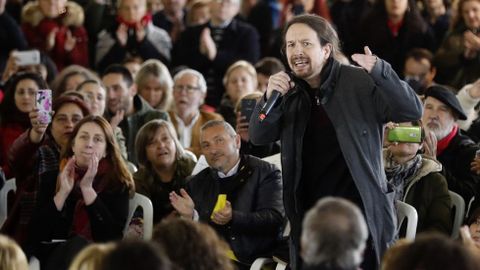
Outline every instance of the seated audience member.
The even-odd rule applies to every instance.
[[[346,269],[358,269],[363,260],[363,255],[368,237],[368,228],[364,217],[361,211],[356,205],[345,199],[332,197],[326,197],[318,201],[315,206],[307,212],[303,221],[301,241],[301,255],[306,265],[306,269],[334,269],[339,270]]]
[[[255,64],[255,68],[257,75],[257,80],[258,84],[257,86],[257,90],[263,92],[261,93],[265,93],[268,85],[268,81],[270,76],[275,74],[281,71],[285,71],[285,68],[281,61],[276,58],[272,57],[266,57],[261,59]]]
[[[241,143],[240,154],[247,154],[262,158],[276,154],[280,152],[280,146],[279,142],[270,143],[263,145],[254,145],[250,140],[248,131],[249,125],[249,120],[246,115],[242,115],[242,100],[254,100],[256,104],[264,95],[263,93],[256,91],[242,97],[237,103],[235,108],[236,118],[236,124],[235,128],[237,133],[241,136]],[[258,115],[253,115],[252,113],[251,117],[258,117]],[[249,109],[253,109],[254,107]]]
[[[144,62],[141,66],[135,77],[135,83],[137,86],[137,91],[139,95],[147,101],[152,108],[162,111],[168,111],[172,104],[172,92],[173,82],[169,71],[167,67],[159,61],[154,59],[151,59]]]
[[[256,91],[257,87],[257,75],[254,67],[246,61],[241,60],[236,62],[229,67],[225,74],[223,81],[226,91],[223,97],[220,105],[217,110],[230,125],[235,126],[236,122],[235,106],[242,96]]]
[[[442,0],[432,1],[424,0],[421,2],[423,5],[423,9],[421,13],[430,30],[434,36],[434,44],[433,51],[435,51],[439,48],[447,33],[449,29],[451,24],[452,12],[451,6],[454,1],[446,0]]]
[[[480,63],[479,59],[480,45],[480,38],[478,32],[480,25],[480,21],[477,14],[480,7],[480,1],[476,0],[462,0],[457,2],[456,8],[458,13],[452,20],[449,31],[446,35],[440,47],[437,51],[434,60],[436,66],[438,71],[437,76],[437,81],[443,84],[447,84],[459,89],[465,85],[473,82],[478,79],[478,75],[480,71]]]
[[[117,3],[117,14],[116,23],[111,27],[99,33],[96,48],[95,62],[97,70],[101,72],[111,64],[122,62],[126,57],[139,56],[144,60],[152,58],[157,59],[165,63],[169,63],[170,59],[170,51],[172,46],[170,38],[167,32],[153,25],[150,14],[146,11],[146,0],[119,0]]]
[[[140,70],[141,66],[143,63],[144,62],[142,58],[133,56],[134,57],[129,57],[125,58],[122,64],[125,67],[129,70],[132,75],[132,78],[135,78],[138,71]]]
[[[134,182],[120,153],[110,125],[102,116],[88,116],[81,120],[75,127],[67,143],[63,149],[59,168],[48,172],[40,176],[40,183],[37,206],[32,219],[29,231],[27,248],[31,248],[32,254],[38,257],[40,261],[47,262],[58,259],[52,256],[55,252],[54,244],[44,244],[55,239],[64,239],[68,240],[80,237],[89,242],[103,242],[121,239],[128,214],[129,196],[134,194]],[[57,248],[63,248],[62,244]]]
[[[0,42],[2,45],[2,50],[0,50],[0,75],[4,72],[6,65],[12,51],[17,50],[24,50],[28,49],[27,41],[20,27],[13,17],[5,8],[7,1],[0,1]]]
[[[359,34],[357,34],[356,51],[360,51],[366,45],[382,59],[389,63],[398,75],[403,72],[406,54],[413,48],[423,48],[432,50],[434,46],[434,39],[433,34],[419,12],[415,0],[403,0],[396,2],[389,0],[379,0],[374,3],[371,10],[360,23]]]
[[[209,1],[207,0],[194,0],[190,2],[189,7],[189,11],[187,14],[187,26],[191,27],[192,26],[196,26],[206,24],[211,18],[210,10],[209,5]]]
[[[161,0],[147,0],[147,11],[152,14],[154,14],[164,9],[163,4]]]
[[[186,155],[177,138],[176,133],[171,123],[161,120],[152,120],[144,125],[139,131],[137,135],[135,148],[140,169],[133,175],[136,186],[136,192],[145,195],[152,201],[154,212],[154,225],[166,217],[173,214],[174,210],[169,199],[169,194],[173,191],[177,192],[186,185],[188,176],[190,176],[196,162],[188,155]]]
[[[158,12],[153,14],[152,19],[154,25],[166,31],[169,35],[173,43],[177,42],[176,41],[184,30],[186,25],[186,21],[187,13],[186,6],[187,0],[178,0],[174,1],[170,0],[162,0],[163,5],[163,9]]]
[[[480,248],[480,207],[478,207],[478,201],[475,208],[471,211],[471,212],[466,221],[466,225],[468,226],[468,230],[470,234],[471,239],[476,247]]]
[[[387,264],[382,264],[382,269],[387,270],[422,269],[429,270],[439,269],[446,270],[473,270],[479,268],[480,262],[478,255],[473,253],[468,247],[441,234],[430,233],[417,236],[414,242],[406,245],[396,250],[396,255],[390,257]]]
[[[177,218],[175,219],[168,219],[163,221],[154,228],[153,241],[163,246],[168,256],[173,263],[181,269],[195,270],[212,269],[233,270],[234,268],[231,261],[228,257],[226,252],[229,248],[228,244],[218,236],[216,232],[209,226],[205,224],[196,222],[190,220]]]
[[[115,243],[108,243],[106,244],[91,244],[86,247],[79,253],[75,257],[68,269],[69,270],[100,270],[102,266],[105,256],[115,248]]]
[[[77,86],[81,83],[86,80],[98,79],[96,75],[88,69],[81,66],[75,65],[70,65],[61,71],[54,80],[51,85],[52,90],[53,100],[57,98],[67,91],[72,91],[76,90]]]
[[[26,230],[30,222],[31,217],[38,198],[39,180],[42,175],[48,172],[58,170],[59,164],[60,150],[65,147],[75,126],[81,119],[89,114],[88,108],[82,100],[72,96],[64,96],[57,99],[53,104],[54,115],[50,124],[40,122],[37,108],[29,113],[31,127],[16,139],[11,147],[8,155],[10,168],[16,179],[16,183],[17,189],[15,195],[14,203],[7,219],[2,228],[2,233],[7,234],[13,238],[22,246],[26,237]]]
[[[31,127],[30,123],[29,114],[35,107],[37,90],[47,88],[47,84],[38,74],[32,73],[19,72],[9,79],[6,86],[5,96],[1,104],[0,111],[0,164],[8,180],[14,176],[8,164],[8,151],[15,140],[24,132]]]
[[[204,102],[207,90],[206,82],[202,74],[197,71],[190,69],[186,69],[177,73],[174,78],[173,94],[174,98],[174,103],[173,110],[169,111],[169,115],[172,122],[175,127],[180,142],[183,147],[193,152],[197,157],[200,156],[200,129],[205,123],[211,120],[223,120],[222,116],[216,113],[204,111],[205,110],[199,109]]]
[[[170,200],[173,206],[182,217],[190,219],[194,218],[211,225],[229,244],[240,267],[244,269],[246,264],[251,264],[255,258],[270,255],[277,242],[283,222],[282,185],[280,171],[273,165],[252,156],[240,155],[240,137],[229,124],[224,121],[208,121],[202,128],[201,135],[201,149],[210,167],[205,169],[193,177],[187,185],[187,191],[182,189],[179,194],[172,192]],[[226,195],[225,206],[219,205],[215,207],[220,194]]]
[[[433,63],[433,56],[431,52],[425,49],[419,48],[415,48],[408,52],[405,59],[404,68],[404,79],[415,91],[419,95],[423,95],[426,89],[434,84],[434,78],[436,74],[436,69]]]
[[[172,270],[176,269],[172,266],[170,261],[165,253],[164,249],[154,242],[150,242],[138,240],[131,240],[125,241],[118,242],[115,248],[106,255],[101,270],[133,270],[131,269],[140,270]]]
[[[30,2],[23,7],[22,14],[22,29],[31,48],[36,48],[47,53],[55,63],[58,69],[61,70],[72,64],[80,65],[85,67],[89,67],[88,36],[84,25],[84,12],[81,6],[73,1],[57,0],[53,1],[47,0],[40,0]]]
[[[185,65],[202,73],[207,81],[207,90],[206,104],[215,108],[220,104],[224,91],[222,80],[226,71],[230,65],[239,60],[245,60],[252,63],[258,61],[260,54],[260,45],[258,33],[254,27],[235,18],[239,10],[240,4],[240,0],[209,1],[211,19],[207,23],[200,25],[186,28],[175,45],[173,55],[173,67]]]
[[[25,72],[36,73],[40,74],[43,79],[48,83],[52,83],[54,78],[56,77],[58,72],[56,67],[51,58],[43,52],[40,52],[40,61],[38,64],[22,65],[18,64],[19,59],[12,54],[11,53],[9,57],[6,64],[5,69],[2,76],[2,82],[5,83],[12,76],[19,72]]]
[[[11,270],[28,270],[29,268],[28,262],[26,256],[22,250],[15,241],[1,234],[0,235],[0,269]]]
[[[85,103],[89,109],[92,115],[103,116],[105,112],[106,104],[106,91],[104,85],[99,81],[90,79],[85,81],[78,85],[76,91],[82,93]],[[121,130],[118,126],[114,128],[114,134],[123,158],[127,160],[127,151],[125,143],[125,138]]]
[[[452,230],[451,209],[450,210],[451,201],[446,180],[442,173],[442,166],[439,161],[423,156],[419,153],[422,149],[425,134],[422,129],[421,141],[419,143],[398,141],[392,142],[384,152],[384,163],[387,179],[395,191],[395,199],[402,201],[411,205],[417,210],[418,218],[417,233],[428,231],[435,231],[450,235]],[[411,123],[403,123],[398,126],[405,127],[414,126],[421,127],[420,121],[416,121]]]
[[[168,114],[154,109],[141,97],[137,94],[136,87],[130,72],[124,67],[120,65],[112,65],[106,69],[102,76],[102,81],[107,91],[107,109],[105,113],[106,119],[110,121],[112,127],[120,127],[125,138],[128,156],[128,160],[136,164],[136,158],[134,152],[135,137],[138,130],[146,123],[154,119],[160,119],[169,120]]]
[[[466,116],[453,92],[441,85],[436,85],[429,88],[425,91],[424,110],[422,118],[422,122],[426,132],[426,139],[424,145],[425,154],[431,158],[436,159],[442,164],[442,173],[445,177],[447,181],[449,190],[453,191],[461,195],[467,203],[474,196],[478,196],[478,190],[480,181],[480,177],[470,170],[470,164],[474,160],[475,152],[480,148],[470,138],[463,134],[456,123],[457,119],[466,120]]]

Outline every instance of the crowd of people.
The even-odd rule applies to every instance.
[[[0,228],[0,269],[27,269],[29,260],[38,260],[42,269],[248,269],[257,258],[266,257],[286,263],[290,269],[480,269],[480,0],[377,0],[373,1],[277,0],[42,0],[28,1],[0,0],[0,189],[7,179],[14,179],[17,189],[7,202],[8,215]],[[417,241],[397,240],[404,237],[404,227],[396,222],[395,200],[414,206],[418,214]],[[150,240],[144,240],[142,208],[129,217],[129,201],[137,192],[152,201],[154,230]],[[466,204],[463,228],[455,232],[451,193],[457,193]],[[37,94],[42,89],[52,89],[50,121],[37,106]],[[401,128],[419,130],[414,141],[388,135]],[[21,52],[29,52],[35,59],[25,64]],[[262,158],[280,156],[276,166]]]

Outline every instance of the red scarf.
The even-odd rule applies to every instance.
[[[119,24],[123,24],[129,28],[131,28],[135,29],[138,22],[127,21],[120,16],[117,16],[116,19]],[[140,22],[143,27],[146,27],[148,23],[150,23],[152,19],[152,17],[150,13],[146,13],[141,19]]]
[[[388,27],[390,30],[393,36],[393,37],[397,37],[401,27],[402,27],[404,21],[403,19],[399,22],[395,24],[389,19],[388,18],[387,23]]]
[[[75,235],[79,235],[93,242],[91,231],[90,222],[88,215],[87,209],[84,201],[82,195],[79,184],[88,169],[84,168],[75,167],[75,174],[74,178],[75,184],[73,189],[69,195],[76,199],[76,203],[74,211],[72,226],[72,233]],[[106,180],[105,176],[107,172],[111,170],[112,166],[107,159],[104,158],[100,160],[98,167],[97,173],[93,182],[93,187],[97,194],[101,192],[105,189],[107,183],[103,180]],[[63,170],[68,160],[64,159],[60,163],[60,170]]]
[[[437,142],[437,156],[441,155],[446,148],[447,148],[450,142],[455,136],[456,135],[458,130],[458,126],[456,125],[455,124],[451,132],[444,138]]]

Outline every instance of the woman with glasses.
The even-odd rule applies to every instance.
[[[216,113],[208,112],[201,110],[200,107],[204,102],[207,89],[206,82],[202,74],[195,70],[191,69],[186,69],[179,72],[174,78],[174,89],[173,93],[174,99],[174,108],[169,113],[170,118],[178,134],[178,137],[182,146],[188,150],[192,151],[197,157],[200,155],[200,129],[202,125],[211,120],[223,120],[222,116]]]

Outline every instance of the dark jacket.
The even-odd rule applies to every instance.
[[[169,197],[170,192],[174,191],[179,194],[179,190],[186,187],[185,186],[187,182],[187,177],[189,177],[195,165],[194,161],[188,157],[184,156],[179,159],[176,163],[176,169],[172,180],[168,183],[163,183],[157,174],[152,169],[141,168],[133,175],[135,183],[136,192],[145,195],[152,201],[154,213],[154,225],[160,221],[174,210],[170,202]]]
[[[56,170],[43,174],[41,178],[37,207],[29,227],[28,248],[34,254],[40,251],[42,241],[50,241],[53,239],[68,239],[74,236],[72,229],[73,221],[78,199],[73,196],[74,190],[69,195],[61,211],[58,211],[53,199],[56,193],[57,177],[60,171]],[[129,194],[128,188],[122,184],[118,184],[114,187],[110,187],[98,193],[96,198],[92,204],[86,206],[92,237],[94,242],[105,242],[122,239],[128,214]]]
[[[385,12],[379,11],[377,7],[371,11],[370,15],[367,16],[361,24],[358,35],[359,40],[356,46],[356,52],[363,52],[363,47],[368,45],[371,51],[387,62],[391,64],[393,69],[399,74],[403,74],[404,63],[406,55],[412,48],[424,48],[429,50],[433,50],[434,44],[434,36],[421,16],[413,12],[407,12],[402,25],[399,30],[397,36],[393,35],[387,24],[388,19]]]
[[[445,177],[447,181],[449,190],[453,191],[461,195],[467,204],[473,196],[478,196],[480,180],[480,177],[470,169],[470,164],[474,159],[476,151],[480,149],[478,145],[473,142],[470,138],[462,134],[459,128],[457,133],[451,141],[446,149],[439,155],[437,155],[437,159],[442,164],[443,168],[442,173]]]
[[[450,209],[451,202],[446,179],[441,173],[442,169],[442,165],[438,161],[423,157],[421,166],[410,179],[405,179],[409,184],[404,187],[404,193],[402,201],[413,206],[417,211],[418,216],[417,233],[431,231],[435,231],[450,235],[452,230],[451,207]]]
[[[27,50],[28,46],[26,39],[22,31],[19,26],[6,10],[0,16],[0,73],[3,73],[10,53],[13,49],[20,50]]]
[[[446,36],[437,52],[436,53],[434,59],[434,64],[437,68],[437,74],[435,79],[438,83],[450,85],[458,89],[462,88],[466,84],[472,83],[478,79],[478,75],[480,71],[480,53],[472,59],[465,59],[464,54],[465,49],[463,36],[467,28],[461,25],[460,26],[446,34]]]
[[[209,168],[205,169],[191,179],[187,186],[188,192],[193,200],[201,221],[209,223],[229,244],[238,259],[242,262],[251,263],[254,259],[271,253],[281,232],[284,212],[282,204],[282,188],[280,171],[273,165],[252,156],[242,156],[238,171],[234,178],[226,181],[235,181],[235,187],[232,197],[227,196],[227,200],[231,202],[233,212],[231,221],[223,226],[215,225],[210,218],[219,194],[219,181],[225,180],[218,177],[216,171]]]
[[[218,106],[224,92],[222,80],[225,72],[230,65],[239,60],[245,60],[253,64],[260,58],[260,49],[259,36],[256,30],[251,26],[234,18],[229,25],[224,30],[223,39],[217,47],[217,54],[214,60],[210,61],[205,55],[201,54],[199,48],[200,40],[200,36],[204,28],[211,27],[209,23],[198,26],[188,27],[182,34],[174,47],[172,61],[174,66],[186,65],[200,72],[207,78],[207,72],[212,68],[214,72],[214,92],[207,90],[206,104],[216,107]]]
[[[412,89],[404,82],[400,80],[387,62],[378,59],[371,73],[367,74],[363,69],[341,64],[335,61],[329,75],[320,86],[324,96],[321,101],[326,112],[335,129],[341,151],[361,197],[378,264],[381,256],[394,239],[396,224],[393,208],[393,191],[389,192],[383,166],[382,154],[383,124],[389,122],[404,122],[420,119],[422,112],[422,105]],[[291,259],[299,260],[299,241],[302,221],[305,209],[299,209],[302,197],[298,188],[301,179],[303,138],[311,105],[308,93],[298,85],[290,90],[272,110],[266,119],[261,123],[256,116],[251,118],[249,129],[251,141],[258,145],[281,140],[282,165],[285,211],[292,227],[291,237],[294,253]],[[262,99],[257,105],[254,115],[258,114],[266,100]],[[297,261],[290,262],[295,269]]]
[[[131,115],[127,116],[119,123],[118,127],[120,127],[125,137],[125,141],[127,149],[128,156],[128,160],[132,162],[137,165],[136,157],[134,149],[135,149],[135,139],[138,131],[143,125],[151,120],[157,119],[161,119],[169,121],[169,117],[167,113],[162,111],[155,110],[142,98],[138,95],[135,95],[133,100],[135,112]],[[114,116],[106,109],[105,116],[109,120]]]
[[[96,44],[95,67],[100,71],[105,70],[109,65],[121,62],[129,56],[137,56],[144,60],[152,58],[159,60],[168,66],[170,60],[171,40],[168,33],[149,22],[145,27],[146,35],[144,39],[139,43],[136,38],[135,30],[129,28],[128,33],[127,44],[124,46],[120,45],[116,36],[116,32],[118,27],[118,23],[113,25],[111,28],[101,31],[98,35],[98,40]]]

